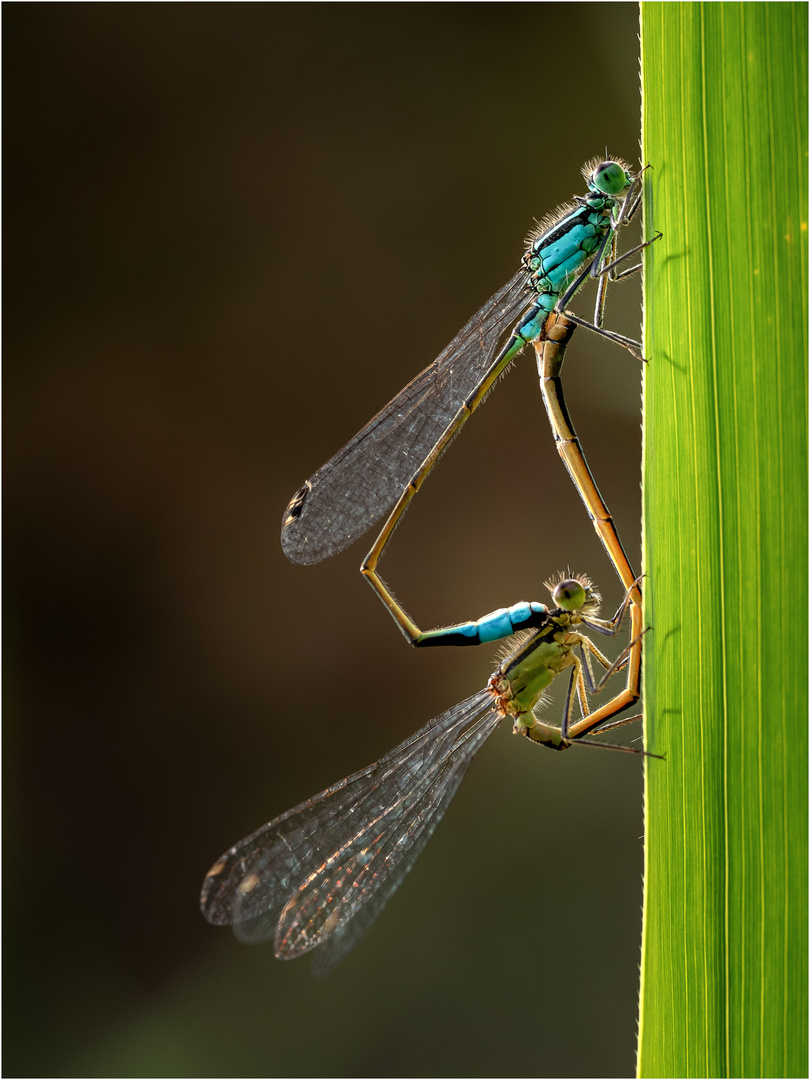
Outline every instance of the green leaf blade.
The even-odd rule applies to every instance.
[[[807,1074],[806,986],[807,810],[806,670],[807,158],[807,8],[798,4],[645,4],[641,4],[644,156],[654,166],[646,209],[648,234],[659,228],[665,237],[647,252],[645,340],[647,350],[644,495],[647,620],[654,628],[644,661],[649,746],[669,754],[666,766],[647,769],[647,859],[639,1075],[782,1076]]]

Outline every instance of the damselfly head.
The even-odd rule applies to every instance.
[[[544,584],[549,590],[556,607],[569,611],[581,611],[585,609],[592,614],[597,610],[601,601],[600,595],[587,575],[581,574],[574,576],[566,576],[561,574],[556,578],[551,579]]]
[[[613,159],[601,160],[597,158],[590,161],[583,166],[583,175],[590,190],[603,195],[614,196],[621,195],[630,185],[633,179],[629,165],[621,159]]]

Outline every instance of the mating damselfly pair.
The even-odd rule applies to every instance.
[[[577,323],[590,328],[641,356],[638,342],[602,328],[606,284],[640,268],[625,261],[647,244],[617,254],[617,235],[641,205],[641,178],[619,160],[596,160],[583,168],[588,192],[543,221],[529,237],[519,272],[468,321],[446,349],[295,494],[283,518],[282,545],[293,562],[313,563],[337,553],[382,520],[384,526],[360,568],[408,640],[415,646],[477,644],[518,636],[484,689],[440,716],[377,762],[275,819],[230,849],[206,875],[201,902],[205,917],[214,924],[234,924],[238,936],[247,942],[273,939],[276,956],[288,959],[317,948],[313,969],[324,974],[359,940],[405,877],[446,810],[472,758],[503,717],[511,720],[515,731],[557,750],[637,717],[615,718],[638,700],[642,629],[639,585],[580,448],[563,398],[560,374],[566,346]],[[529,343],[535,348],[546,407],[559,450],[627,592],[613,619],[598,618],[599,597],[587,577],[569,577],[548,583],[554,606],[525,601],[469,623],[423,633],[392,596],[377,572],[378,561],[395,525],[441,453],[515,357]],[[570,674],[560,728],[543,723],[534,713],[546,686],[562,671]],[[629,610],[631,643],[611,663],[580,629],[614,637]],[[599,282],[593,323],[573,315],[566,306],[589,277]],[[619,670],[627,671],[624,689],[594,712],[588,701]],[[593,661],[604,670],[600,679],[594,677]],[[576,696],[580,717],[572,716]]]

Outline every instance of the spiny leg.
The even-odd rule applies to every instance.
[[[522,730],[528,738],[546,745],[553,745],[557,749],[564,749],[576,743],[625,752],[648,755],[643,749],[582,737],[598,727],[599,733],[642,719],[640,714],[605,722],[610,716],[632,704],[623,700],[623,695],[618,695],[597,712],[590,712],[587,695],[583,681],[583,670],[578,658],[572,655],[572,670],[566,695],[561,726],[559,730],[559,743],[555,744],[547,737],[552,729],[538,725],[538,733],[533,735],[531,727]],[[571,725],[570,716],[575,692],[578,699],[583,716],[575,725]],[[617,661],[606,674],[604,678],[609,678],[621,665]],[[603,662],[609,662],[596,651]],[[609,711],[614,706],[613,713]]]
[[[659,232],[655,237],[632,248],[606,263],[602,261],[607,250],[615,252],[616,232],[614,231],[607,235],[593,261],[558,300],[554,308],[555,313],[565,315],[570,321],[582,326],[626,348],[639,360],[645,361],[641,349],[641,343],[624,335],[605,329],[602,324],[605,302],[606,284],[607,280],[614,281],[639,271],[642,265],[638,263],[619,274],[614,273],[615,267],[624,262],[627,258],[649,246],[663,235]],[[588,277],[599,278],[594,322],[590,322],[568,310],[567,305]]]
[[[630,607],[631,623],[631,643],[627,648],[626,667],[627,675],[624,689],[599,708],[569,726],[568,737],[573,740],[593,730],[634,704],[640,696],[640,671],[643,630],[641,607],[633,602]]]
[[[614,616],[610,619],[603,619],[590,616],[583,616],[582,621],[586,626],[605,636],[616,636],[620,628],[629,604],[635,597],[640,582],[644,575],[640,575],[631,582]]]
[[[585,681],[588,693],[597,693],[601,691],[612,676],[617,672],[627,666],[634,649],[638,643],[636,639],[632,640],[614,661],[609,661],[585,635],[579,635],[580,639],[577,643],[581,648]],[[594,678],[593,670],[590,665],[591,658],[595,659],[605,670],[598,680]],[[643,638],[649,628],[645,628],[639,637]]]
[[[596,275],[598,279],[597,296],[595,305],[594,324],[598,327],[603,328],[604,312],[608,283],[617,282],[642,271],[644,263],[638,262],[629,267],[617,272],[616,267],[620,265],[627,256],[645,248],[657,240],[662,238],[663,234],[659,231],[650,240],[631,249],[620,257],[616,258],[617,240],[617,233],[613,232],[610,248],[610,261],[600,267]]]
[[[563,314],[572,322],[584,327],[625,348],[637,359],[644,363],[645,359],[641,352],[641,343],[617,332],[607,330],[560,307],[554,309],[559,313]]]

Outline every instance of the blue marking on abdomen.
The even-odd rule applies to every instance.
[[[514,630],[510,616],[509,609],[502,608],[491,613],[479,620],[479,640],[483,643],[495,641],[512,634]]]

